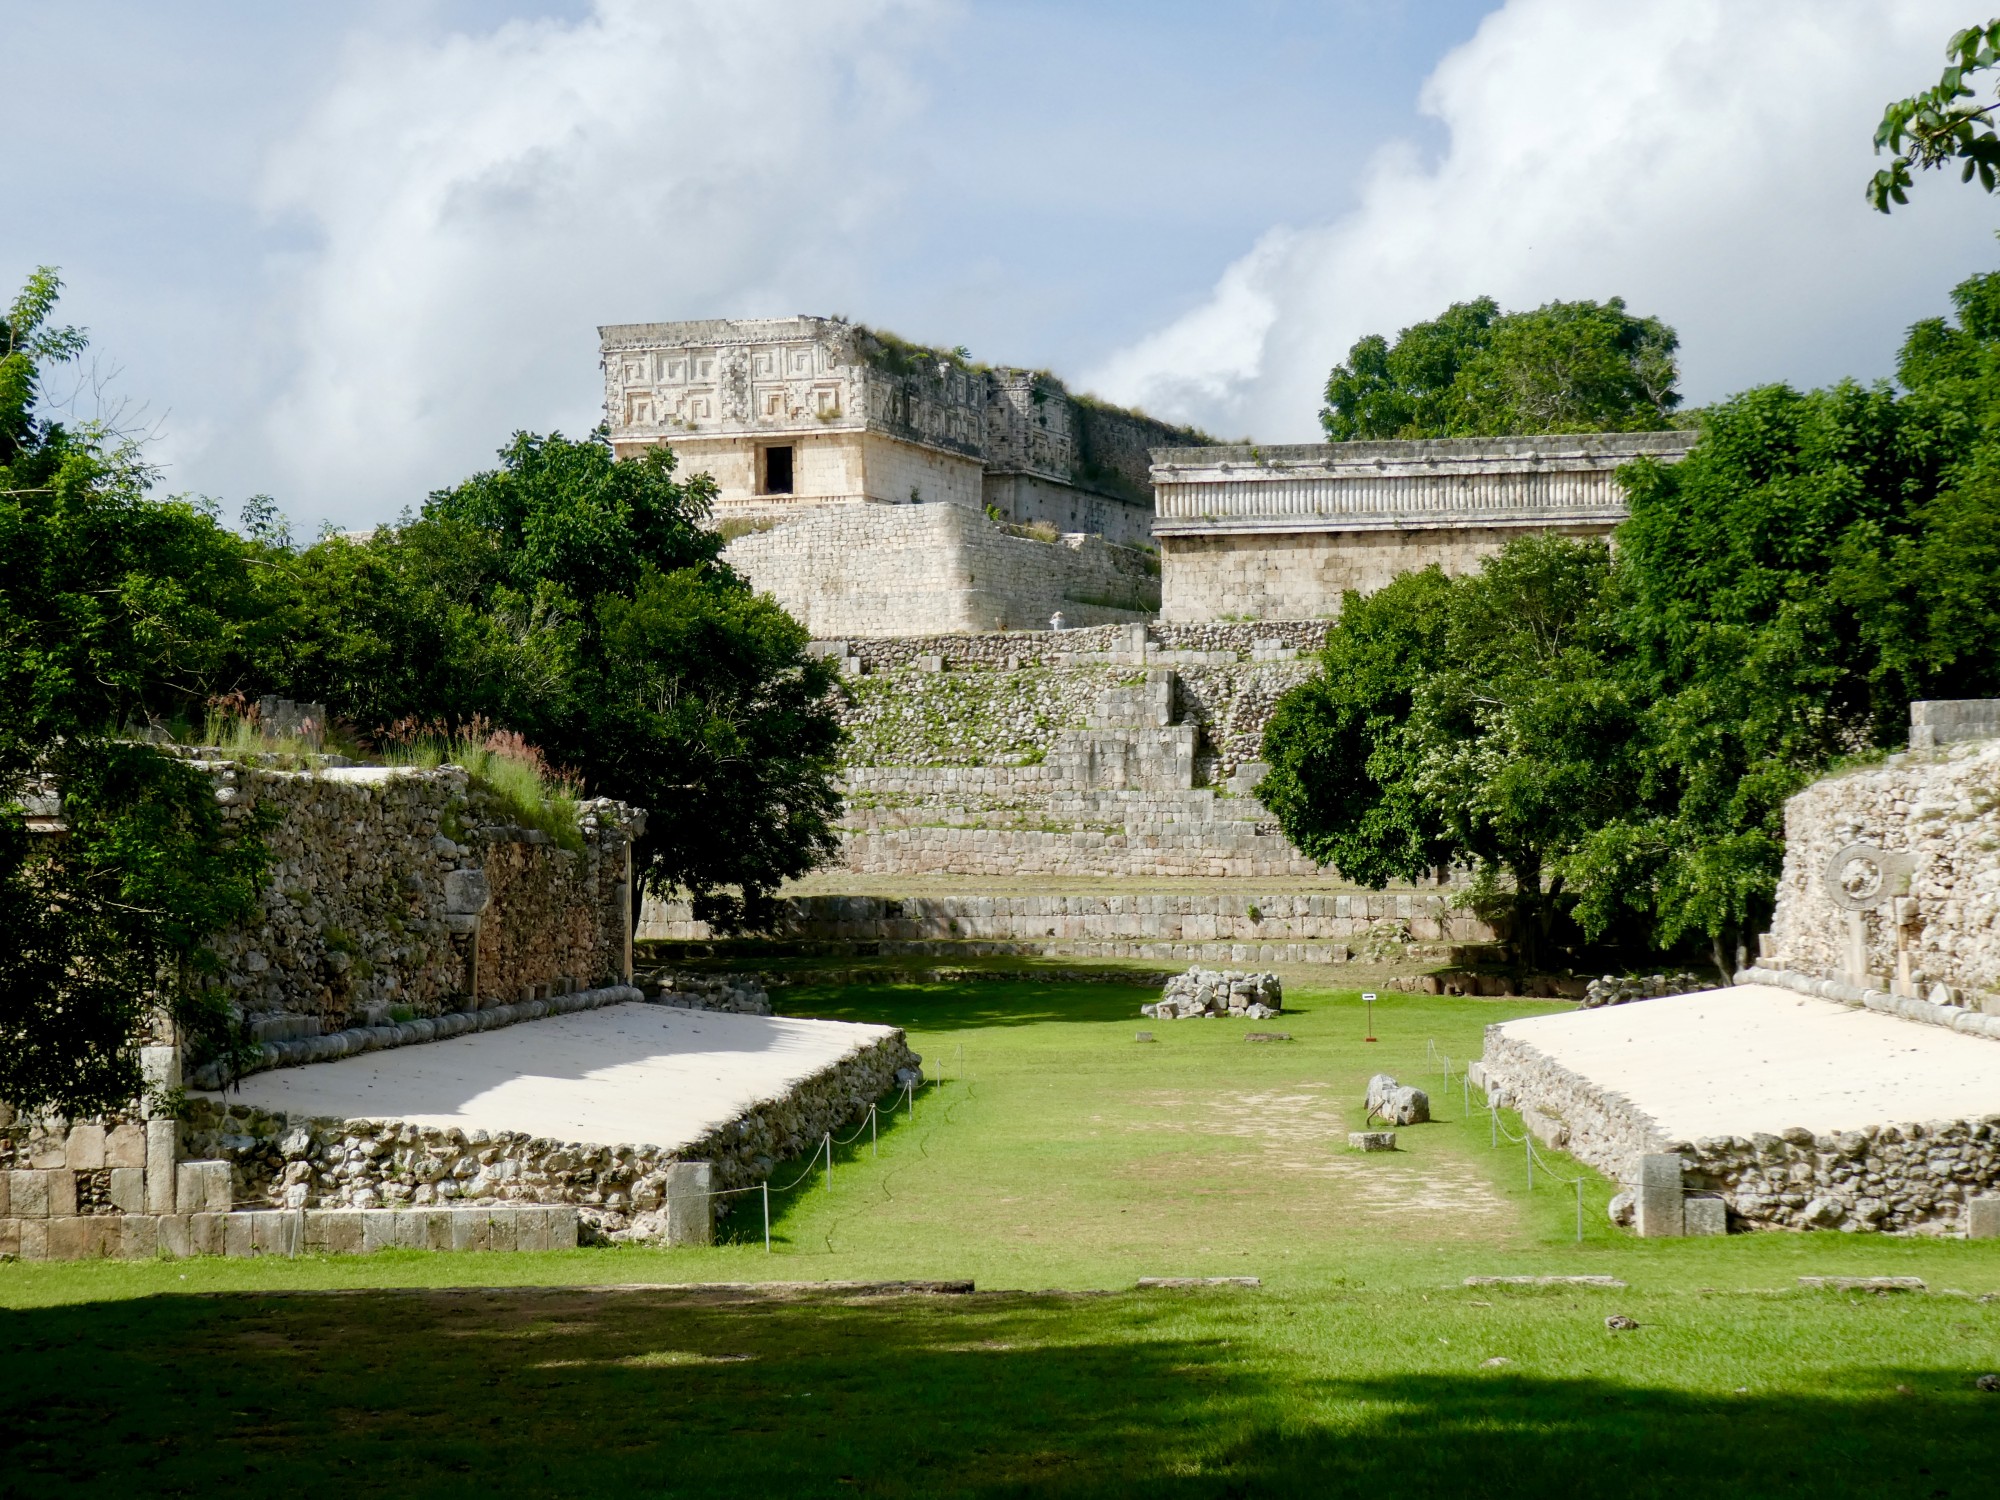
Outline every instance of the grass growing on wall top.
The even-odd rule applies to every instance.
[[[579,825],[576,783],[551,770],[540,753],[514,733],[476,731],[421,735],[393,747],[387,754],[388,763],[431,769],[448,764],[462,766],[472,783],[495,800],[517,824],[542,831],[563,847],[580,853],[584,845]]]

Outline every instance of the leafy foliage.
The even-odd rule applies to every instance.
[[[1665,428],[1681,398],[1675,390],[1677,335],[1661,321],[1628,315],[1622,300],[1553,302],[1531,312],[1502,313],[1494,299],[1483,297],[1454,305],[1435,320],[1402,329],[1392,345],[1379,334],[1361,338],[1329,376],[1320,420],[1330,440],[1438,438],[1526,433],[1646,430]]]
[[[1507,893],[1521,950],[1641,936],[1663,948],[1705,937],[1718,967],[1767,914],[1781,859],[1783,800],[1832,763],[1902,743],[1912,698],[1981,696],[2000,690],[2000,274],[1972,278],[1953,292],[1959,318],[1912,328],[1898,367],[1907,392],[1845,384],[1805,394],[1780,386],[1752,390],[1702,413],[1700,443],[1679,465],[1640,460],[1620,473],[1632,506],[1612,563],[1600,550],[1550,539],[1516,542],[1469,579],[1420,574],[1346,606],[1325,650],[1323,674],[1282,700],[1267,732],[1265,798],[1301,850],[1375,886],[1447,861],[1472,865],[1489,900]]]
[[[267,857],[255,818],[225,822],[206,776],[152,746],[112,738],[119,725],[188,710],[252,648],[259,626],[245,548],[196,508],[149,498],[150,473],[129,448],[97,429],[69,430],[34,413],[43,366],[72,357],[84,346],[77,331],[45,329],[60,283],[45,267],[8,311],[0,383],[0,707],[0,1096],[17,1107],[83,1113],[123,1103],[140,1089],[133,1039],[156,1005],[182,1030],[220,1041],[224,1023],[199,981],[212,960],[204,945],[209,933],[250,910]],[[58,789],[67,832],[58,838],[29,835],[25,800]]]
[[[1961,163],[1961,181],[1977,181],[1989,194],[2000,187],[2000,133],[1996,133],[1993,117],[1997,104],[1973,104],[1977,96],[1967,79],[2000,63],[2000,18],[1959,30],[1946,45],[1947,66],[1934,88],[1887,105],[1873,140],[1878,155],[1885,150],[1894,153],[1890,166],[1873,174],[1865,193],[1871,206],[1885,214],[1908,201],[1907,192],[1913,184],[1912,169],[1931,170]]]
[[[706,475],[679,483],[668,448],[620,462],[604,440],[518,434],[501,453],[502,466],[432,495],[420,515],[359,543],[335,536],[275,563],[287,626],[268,676],[294,696],[325,702],[378,740],[405,719],[502,724],[532,742],[558,771],[574,773],[590,790],[648,808],[641,870],[656,890],[688,892],[704,917],[723,927],[767,920],[775,887],[827,857],[835,846],[837,721],[827,701],[839,682],[834,667],[808,655],[805,629],[717,561],[723,539],[705,525],[714,489]]]

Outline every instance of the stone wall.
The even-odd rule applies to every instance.
[[[1318,643],[1310,630],[1255,635],[1246,627],[1209,627],[1185,646],[1153,639],[1173,632],[1137,625],[1050,633],[844,641],[822,645],[852,665],[842,716],[851,736],[846,755],[852,765],[1000,767],[1040,764],[1057,751],[1059,739],[1086,729],[1101,698],[1169,665],[1175,678],[1175,722],[1198,729],[1196,784],[1225,781],[1259,754],[1263,729],[1278,698],[1311,675],[1317,663],[1301,657],[1292,639]]]
[[[517,1132],[467,1132],[395,1121],[295,1117],[190,1094],[178,1119],[144,1102],[97,1119],[23,1118],[0,1106],[0,1256],[40,1259],[363,1251],[377,1248],[550,1249],[595,1239],[681,1239],[688,1221],[710,1222],[707,1198],[669,1204],[689,1186],[675,1174],[699,1163],[705,1193],[763,1181],[779,1161],[807,1153],[824,1132],[843,1130],[863,1117],[869,1105],[922,1073],[900,1030],[843,1059],[677,1151],[627,1144],[554,1141]],[[148,1048],[147,1074],[164,1088],[178,1085],[178,1054],[173,1048]],[[503,1017],[485,1012],[445,1018],[468,1025],[404,1035],[417,1046]],[[560,1001],[522,1003],[525,1011],[563,1013],[591,997],[572,996]],[[339,1215],[431,1211],[422,1221]],[[638,993],[623,987],[606,998],[624,1004]]]
[[[1723,1194],[1735,1219],[1752,1227],[1934,1232],[1963,1230],[1968,1200],[2000,1188],[2000,1116],[1953,1120],[1909,1120],[1831,1134],[1793,1128],[1778,1133],[1671,1141],[1630,1101],[1559,1064],[1499,1026],[1488,1027],[1482,1069],[1496,1103],[1539,1117],[1545,1139],[1615,1179],[1632,1182],[1642,1155],[1678,1155],[1685,1189]]]
[[[1451,576],[1467,575],[1521,534],[1517,528],[1465,527],[1446,529],[1343,532],[1324,531],[1271,535],[1159,535],[1162,564],[1162,619],[1168,623],[1199,622],[1231,617],[1271,620],[1338,617],[1345,590],[1372,593],[1405,574],[1435,565]],[[1616,522],[1592,525],[1549,525],[1536,530],[1574,537],[1608,537]]]
[[[668,1168],[679,1162],[710,1163],[712,1192],[763,1182],[780,1161],[805,1155],[828,1129],[839,1132],[864,1117],[869,1105],[899,1087],[897,1076],[920,1066],[900,1030],[746,1112],[676,1152],[640,1144],[563,1142],[506,1131],[466,1131],[393,1121],[293,1117],[214,1099],[194,1098],[182,1132],[192,1154],[231,1163],[233,1201],[239,1208],[327,1208],[430,1207],[524,1203],[573,1205],[590,1227],[610,1238],[653,1238],[662,1232]]]
[[[1455,892],[1436,890],[1297,894],[1275,880],[1270,891],[1231,895],[1114,893],[1061,895],[883,897],[801,896],[782,899],[774,937],[811,948],[870,947],[882,952],[940,951],[1137,958],[1178,962],[1218,960],[1295,963],[1385,962],[1450,952],[1452,946],[1493,942],[1491,929],[1453,904]],[[687,903],[648,900],[637,934],[643,941],[702,942],[714,938],[707,925],[694,921]]]
[[[220,983],[259,1041],[464,1010],[629,978],[629,847],[642,815],[608,800],[581,804],[576,848],[565,848],[545,832],[516,825],[502,802],[451,765],[433,770],[358,767],[289,773],[205,759],[228,817],[245,819],[256,807],[276,811],[276,824],[264,835],[273,858],[258,921],[217,935],[212,944],[223,963]]]
[[[1331,617],[1339,613],[1343,590],[1374,591],[1401,574],[1437,564],[1450,573],[1467,573],[1514,537],[1530,532],[1606,536],[1627,514],[1616,470],[1633,459],[1678,462],[1695,440],[1691,431],[1253,447],[1235,446],[1157,450],[1152,468],[1164,580],[1163,613],[1168,620]]]
[[[1883,763],[1819,781],[1790,799],[1786,808],[1786,852],[1773,927],[1764,940],[1759,967],[1988,1016],[2000,1016],[2000,740],[1987,739],[1891,756]]]
[[[815,510],[767,530],[738,537],[725,548],[724,559],[803,622],[817,637],[895,635],[1043,628],[1056,613],[1081,626],[1140,619],[1158,609],[1159,585],[1151,555],[1089,537],[1071,536],[1052,542],[1008,534],[975,510],[955,504],[868,505]]]

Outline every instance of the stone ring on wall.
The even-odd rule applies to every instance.
[[[1851,911],[1870,910],[1893,898],[1907,894],[1915,863],[1909,854],[1889,852],[1869,843],[1853,843],[1842,848],[1828,861],[1822,879],[1823,889],[1836,906]]]

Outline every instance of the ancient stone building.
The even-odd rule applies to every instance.
[[[1401,575],[1436,563],[1453,575],[1468,572],[1523,532],[1607,536],[1628,514],[1615,471],[1635,458],[1674,462],[1685,456],[1697,434],[1673,432],[1300,445],[1162,448],[1152,454],[1157,513],[1153,533],[1162,553],[1162,619],[1180,624],[1229,619],[1280,620],[1332,617],[1348,588],[1370,593]]]
[[[913,345],[834,317],[619,324],[601,328],[607,416],[615,449],[623,457],[668,443],[687,472],[709,473],[720,487],[715,520],[733,542],[727,559],[821,634],[903,635],[942,631],[1045,627],[1058,610],[1073,624],[1102,624],[1143,617],[1158,609],[1157,571],[1147,555],[1116,550],[1149,546],[1152,514],[1148,450],[1201,436],[1074,395],[1048,373],[973,365],[958,354]]]

